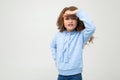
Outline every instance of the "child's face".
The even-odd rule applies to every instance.
[[[64,23],[64,25],[66,29],[68,32],[72,31],[76,28],[77,24],[77,17],[74,15],[68,15],[63,17]]]

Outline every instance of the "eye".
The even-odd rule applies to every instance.
[[[71,19],[73,20],[77,20],[77,17],[72,17]]]
[[[69,20],[69,17],[64,17],[64,20]]]

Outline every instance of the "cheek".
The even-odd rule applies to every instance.
[[[75,20],[74,25],[77,26],[77,21],[76,22]]]
[[[64,21],[64,25],[67,25],[67,23],[68,22]]]

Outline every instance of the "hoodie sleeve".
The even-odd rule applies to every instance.
[[[51,44],[50,45],[51,50],[54,61],[56,62],[57,49],[56,38],[57,40],[57,36],[56,34],[52,40]]]
[[[80,20],[83,21],[84,25],[85,25],[85,29],[82,31],[83,33],[84,44],[85,42],[86,44],[89,39],[93,34],[95,30],[95,27],[91,19],[90,20],[90,16],[85,12],[86,11],[80,10],[76,13],[77,17],[79,17]]]

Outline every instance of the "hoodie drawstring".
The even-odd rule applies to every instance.
[[[66,33],[64,42],[63,47],[62,55],[64,56],[61,56],[62,60],[62,62],[69,62],[69,45],[70,37],[70,33]]]

